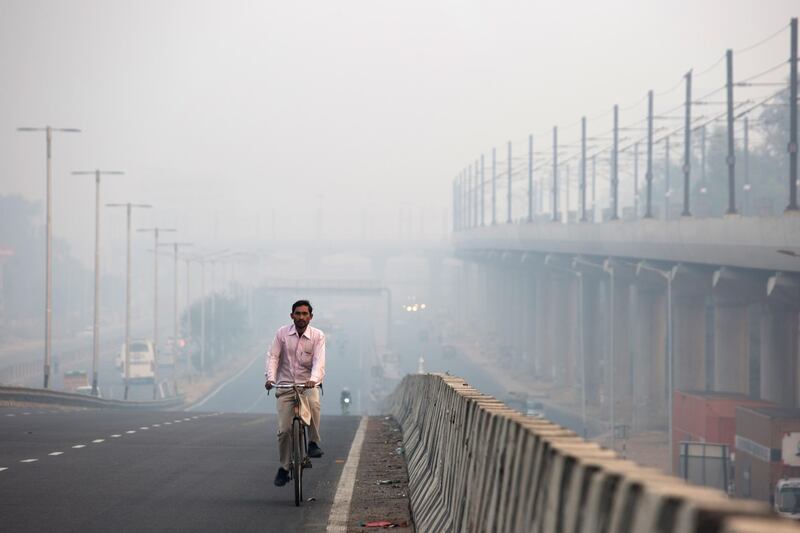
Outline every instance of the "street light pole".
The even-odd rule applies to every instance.
[[[178,322],[178,249],[182,246],[193,246],[193,243],[187,242],[173,242],[171,243],[163,243],[158,246],[169,246],[173,247],[174,261],[174,285],[173,334],[173,344],[172,348],[173,356],[173,361],[177,360]]]
[[[95,239],[94,262],[94,302],[93,335],[92,384],[92,396],[98,396],[98,371],[99,349],[99,323],[100,303],[99,299],[100,285],[100,255],[99,251],[100,219],[100,179],[101,175],[124,175],[123,171],[102,171],[98,169],[92,171],[72,171],[73,175],[95,175]]]
[[[153,398],[157,399],[158,383],[158,245],[159,232],[173,232],[178,231],[172,228],[165,228],[155,227],[151,228],[138,229],[137,232],[153,232],[154,236],[154,310],[153,317],[154,321],[153,342],[155,359],[154,382]]]
[[[152,206],[148,204],[136,204],[128,203],[122,204],[116,203],[106,204],[106,207],[126,207],[126,230],[127,234],[126,241],[126,305],[125,331],[124,352],[124,399],[127,399],[128,393],[129,363],[130,327],[131,291],[131,218],[132,208],[151,208]]]
[[[44,131],[46,135],[46,254],[45,337],[44,388],[49,388],[52,359],[52,156],[52,132],[80,133],[81,129],[71,128],[54,128],[50,126],[43,127],[21,127],[16,130],[20,132],[37,132]]]

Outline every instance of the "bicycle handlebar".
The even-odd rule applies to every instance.
[[[269,396],[270,391],[272,388],[279,389],[290,389],[301,388],[306,390],[319,387],[320,389],[322,385],[320,382],[313,387],[307,387],[304,382],[299,384],[281,385],[273,384],[271,388],[267,390]]]

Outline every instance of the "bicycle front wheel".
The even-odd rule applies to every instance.
[[[292,427],[292,456],[293,470],[292,475],[294,482],[295,503],[298,507],[302,499],[302,463],[303,459],[302,448],[302,430],[299,419],[295,418]]]

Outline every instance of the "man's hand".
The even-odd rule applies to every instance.
[[[308,389],[311,389],[315,387],[316,387],[317,383],[313,380],[309,380],[305,383],[305,387]]]
[[[274,385],[274,382],[270,380],[267,380],[265,384],[265,389],[268,391],[272,389]]]

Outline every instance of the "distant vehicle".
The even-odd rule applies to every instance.
[[[156,366],[155,359],[155,349],[152,341],[148,340],[133,340],[129,346],[129,367],[127,377],[125,374],[124,362],[125,354],[125,345],[121,346],[120,363],[122,377],[130,384],[135,384],[139,383],[150,384],[154,383]]]
[[[342,415],[348,415],[350,407],[351,399],[351,394],[348,388],[344,388],[340,395],[340,399]]]
[[[774,505],[775,510],[780,516],[796,520],[800,520],[800,478],[790,478],[786,479],[782,479],[778,481],[775,488]]]
[[[87,395],[88,396],[92,396],[92,386],[90,385],[84,385],[76,388],[75,392],[79,394]],[[100,391],[98,386],[98,392],[97,397],[101,397]]]
[[[88,375],[86,371],[82,370],[72,370],[64,373],[63,380],[63,387],[66,392],[76,392],[80,388],[88,385]]]

